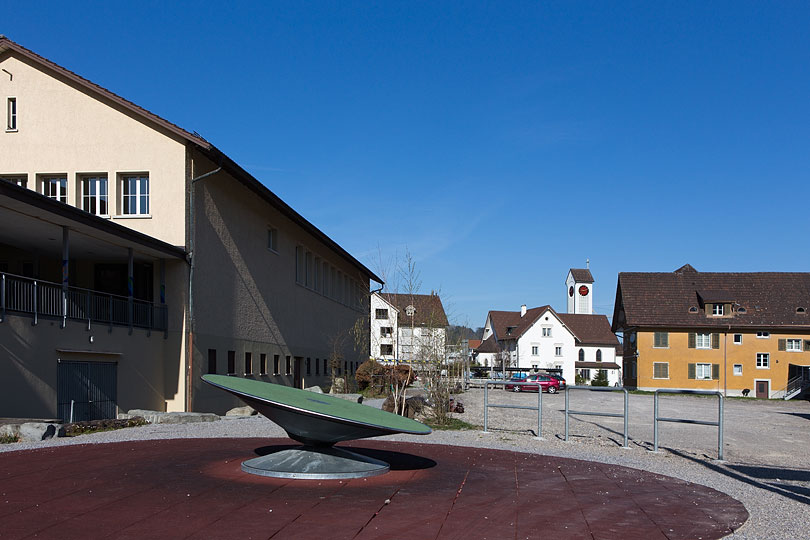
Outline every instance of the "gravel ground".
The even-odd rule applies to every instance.
[[[488,417],[489,433],[483,433],[483,390],[473,389],[458,397],[467,410],[457,418],[479,427],[471,430],[435,431],[429,436],[388,435],[390,440],[491,448],[545,454],[628,466],[675,477],[715,488],[743,502],[750,514],[748,522],[728,539],[764,539],[805,538],[810,527],[810,467],[800,458],[810,446],[810,403],[806,401],[766,401],[729,399],[725,402],[724,462],[717,462],[717,429],[708,425],[660,424],[659,454],[653,453],[653,397],[645,395],[630,395],[630,449],[623,449],[623,419],[587,416],[570,417],[570,442],[564,442],[564,395],[543,395],[543,440],[536,440],[537,411],[506,409],[490,409]],[[179,425],[154,425],[43,442],[0,445],[0,452],[74,444],[101,443],[133,440],[183,438],[284,437],[284,431],[261,416],[247,418],[229,418],[214,422]],[[704,397],[662,396],[660,414],[664,416],[714,420],[717,414],[717,399]],[[622,412],[623,406],[621,394],[571,391],[570,406],[572,410]],[[518,394],[490,390],[490,403],[537,406],[537,394]]]

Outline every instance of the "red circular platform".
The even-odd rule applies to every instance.
[[[534,538],[665,539],[720,538],[738,528],[749,516],[741,503],[708,487],[625,467],[508,451],[383,441],[365,441],[341,445],[391,463],[391,472],[378,477],[341,481],[285,480],[253,476],[239,470],[242,461],[289,445],[289,439],[185,439],[71,446],[6,453],[0,458],[0,534],[4,539],[30,536],[67,540],[75,538],[324,539],[511,539]]]

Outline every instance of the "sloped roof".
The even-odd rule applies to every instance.
[[[37,64],[49,72],[70,82],[104,102],[123,108],[148,125],[163,129],[198,148],[202,154],[233,176],[237,180],[258,195],[342,257],[372,280],[382,284],[383,280],[352,256],[336,242],[307,220],[264,185],[216,147],[195,132],[190,132],[118,95],[39,55],[4,36],[0,35],[0,57],[13,52],[28,60]]]
[[[468,342],[468,348],[474,349],[481,345],[482,341],[477,339],[469,339]]]
[[[619,274],[614,315],[614,329],[622,327],[754,328],[810,328],[810,273],[766,272],[744,273],[699,272],[687,265],[671,273],[624,272]],[[709,301],[705,298],[733,303],[733,317],[706,317],[701,300]],[[797,312],[797,308],[804,308],[804,313]]]
[[[532,326],[537,319],[547,310],[552,309],[549,305],[528,309],[525,315],[522,318],[520,311],[515,312],[511,311],[490,311],[489,316],[491,321],[494,334],[498,340],[512,339],[516,339]]]
[[[406,309],[408,305],[413,305],[415,309],[413,320],[414,326],[421,326],[437,328],[448,326],[448,321],[440,297],[436,294],[412,294],[381,293],[380,295],[399,310],[399,321],[400,327],[411,324],[410,318],[407,314]]]
[[[616,347],[619,343],[617,338],[611,329],[610,323],[605,315],[587,314],[558,314],[559,317],[567,327],[571,330],[575,337],[578,344],[585,345],[602,345]]]
[[[488,338],[481,343],[475,350],[479,353],[497,353],[499,349],[493,334]]]
[[[589,269],[576,269],[572,268],[570,271],[573,277],[576,282],[587,283],[593,283],[594,279]]]

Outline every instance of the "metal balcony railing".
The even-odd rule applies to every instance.
[[[74,287],[64,288],[59,284],[0,272],[0,322],[4,320],[7,312],[31,314],[35,324],[40,316],[86,321],[88,325],[95,323],[143,328],[166,331],[168,322],[168,311],[166,305]]]

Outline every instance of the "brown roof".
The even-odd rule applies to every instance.
[[[594,279],[589,269],[576,269],[572,268],[570,271],[573,277],[576,282],[589,283],[593,283]]]
[[[581,369],[583,368],[588,369],[592,368],[599,369],[620,369],[620,367],[617,363],[609,362],[582,362],[579,361],[575,362],[575,369]]]
[[[614,330],[636,327],[735,328],[797,328],[806,329],[810,327],[810,273],[765,272],[751,273],[728,273],[698,272],[688,265],[672,273],[619,273],[613,321]],[[703,302],[710,301],[733,303],[733,317],[712,317],[705,314]],[[804,308],[803,312],[797,312],[797,308]]]
[[[414,326],[423,326],[437,328],[448,326],[448,321],[440,297],[434,293],[426,295],[420,294],[406,294],[382,293],[382,296],[399,310],[399,316],[398,320],[401,327],[411,324],[410,318],[407,314],[406,309],[408,305],[413,305],[415,309],[413,320]]]
[[[207,157],[284,214],[341,256],[371,279],[382,284],[383,280],[356,259],[337,243],[293,209],[264,185],[212,144],[195,132],[190,132],[102,87],[12,41],[4,36],[0,35],[0,58],[13,52],[41,66],[56,76],[63,78],[89,92],[104,102],[115,105],[129,111],[146,123],[163,129],[196,146]]]
[[[585,345],[602,345],[616,347],[619,343],[617,338],[611,329],[609,321],[605,315],[573,314],[558,314],[559,317],[567,327],[571,330],[575,337],[578,344]]]
[[[492,328],[497,340],[516,339],[532,326],[534,323],[546,310],[551,309],[549,305],[539,307],[528,309],[525,315],[522,318],[520,311],[515,312],[509,311],[490,311],[489,316],[492,322]]]
[[[495,353],[499,352],[499,349],[493,334],[489,338],[485,340],[476,348],[476,352],[481,353]]]
[[[477,339],[469,339],[468,342],[468,348],[472,349],[476,349],[477,347],[481,345],[482,341]]]

